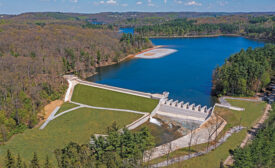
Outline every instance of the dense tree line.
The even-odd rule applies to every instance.
[[[70,168],[74,167],[83,168],[103,167],[114,168],[123,168],[140,167],[143,163],[143,153],[155,145],[153,138],[149,131],[145,128],[138,132],[131,132],[125,128],[121,133],[115,123],[110,127],[108,127],[108,136],[101,136],[97,137],[93,136],[90,144],[85,144],[81,145],[72,142],[62,149],[56,149],[54,153],[56,157],[57,167],[62,168]],[[31,168],[36,168],[43,167],[48,168],[53,167],[53,161],[49,161],[48,156],[44,162],[40,162],[35,152],[33,158],[29,163],[23,163],[19,155],[15,158],[8,149],[6,157],[5,164],[7,168],[13,168],[18,167],[19,164],[23,166],[20,167],[27,167],[27,165]],[[44,166],[40,165],[44,163]]]
[[[179,19],[175,19],[164,23],[162,24],[148,25],[138,27],[134,30],[139,34],[149,36],[178,36],[193,35],[197,35],[220,34],[233,34],[237,32],[239,27],[237,26],[239,25],[221,23],[217,24],[207,24],[209,23],[201,24],[196,24],[196,20]]]
[[[259,23],[263,23],[267,21],[268,21],[268,17],[262,16],[258,16],[260,17],[253,17],[249,18],[249,22],[253,24]]]
[[[257,48],[253,50],[251,47],[246,50],[242,50],[238,53],[233,55],[227,60],[226,59],[225,64],[220,67],[217,67],[214,73],[213,77],[213,81],[214,93],[217,95],[227,95],[248,96],[252,96],[259,91],[269,83],[271,79],[272,74],[275,70],[275,45],[270,44],[262,48]]]
[[[256,136],[253,140],[251,144],[250,144],[244,148],[238,148],[233,151],[234,164],[233,167],[236,168],[268,168],[275,167],[275,113],[275,104],[273,104],[272,107],[273,110],[271,111],[270,112],[268,120],[265,122],[263,126],[259,131]]]
[[[233,21],[228,19],[228,17],[210,18],[185,19],[177,19],[165,21],[161,20],[160,19],[158,23],[154,23],[140,26],[136,24],[135,32],[144,36],[178,36],[195,36],[204,35],[235,34],[257,39],[263,39],[271,41],[275,41],[275,29],[274,27],[275,23],[273,17],[269,16],[261,16],[259,17],[248,17],[246,18],[240,17]]]
[[[38,114],[46,103],[61,98],[64,94],[67,85],[62,76],[67,73],[73,73],[84,78],[95,73],[95,68],[103,65],[107,65],[113,62],[117,62],[128,55],[152,46],[151,42],[141,37],[137,38],[135,36],[131,37],[131,44],[121,38],[122,34],[109,30],[82,28],[81,25],[68,25],[67,22],[49,23],[41,25],[35,21],[16,23],[11,20],[1,20],[0,25],[0,121],[0,141],[2,142],[7,140],[15,133],[21,132],[25,129],[34,127],[39,121]]]
[[[275,40],[275,28],[271,27],[265,27],[261,25],[256,25],[252,24],[254,25],[247,25],[244,30],[244,35],[250,38],[259,39],[266,39],[274,42]]]

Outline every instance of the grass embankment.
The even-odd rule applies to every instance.
[[[79,84],[75,86],[74,91],[72,98],[72,101],[76,102],[93,106],[112,108],[125,109],[134,110],[144,112],[152,112],[155,107],[157,106],[158,102],[158,100],[136,96],[108,90],[89,86]]]
[[[2,167],[3,165],[6,154],[6,150],[10,149],[13,154],[21,153],[20,154],[23,160],[30,161],[33,156],[33,152],[37,152],[38,156],[41,160],[45,160],[47,154],[51,161],[55,161],[53,151],[57,148],[63,148],[67,144],[72,141],[81,144],[88,143],[91,135],[96,133],[97,134],[103,134],[107,131],[106,127],[111,125],[115,120],[119,126],[122,127],[134,121],[142,116],[142,115],[131,113],[112,111],[98,110],[85,108],[81,108],[74,111],[67,113],[52,121],[42,130],[39,130],[38,128],[27,130],[24,133],[16,135],[8,142],[0,147],[0,162]]]
[[[261,102],[254,102],[235,100],[227,100],[231,105],[240,107],[245,108],[245,111],[236,111],[218,107],[215,108],[215,113],[218,114],[226,120],[227,124],[221,134],[223,134],[231,128],[240,124],[248,128],[248,129],[255,124],[258,119],[262,116],[265,107],[265,103]],[[216,149],[205,155],[198,157],[194,158],[168,166],[170,168],[174,167],[175,168],[199,168],[203,166],[205,168],[219,168],[221,160],[225,160],[229,154],[229,150],[235,148],[241,144],[246,135],[246,130],[242,130],[241,132],[234,134],[224,143]],[[173,152],[170,154],[170,158],[174,158],[180,156],[188,154],[188,148],[184,148]],[[193,152],[205,149],[207,144],[201,144],[192,147]],[[152,160],[151,163],[156,163],[167,160],[165,155],[163,157]]]
[[[230,137],[227,139],[228,140],[216,149],[205,155],[193,158],[190,159],[182,162],[176,163],[167,167],[172,168],[183,168],[181,167],[188,168],[202,168],[200,167],[207,168],[219,168],[221,159],[222,160],[225,160],[229,155],[229,150],[232,149],[236,148],[242,141],[245,137],[246,136],[246,132],[247,131],[243,130],[241,132],[234,134]]]
[[[56,115],[70,109],[79,106],[77,105],[72,103],[66,102],[62,104],[62,105],[55,115]]]

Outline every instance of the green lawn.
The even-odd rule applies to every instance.
[[[64,102],[58,111],[55,115],[59,114],[60,113],[70,109],[79,106],[77,105],[72,103],[66,102],[65,103]]]
[[[3,167],[3,160],[6,154],[6,150],[9,149],[14,153],[20,153],[21,157],[24,159],[30,160],[33,156],[33,152],[37,152],[40,159],[44,161],[46,156],[48,153],[50,160],[55,161],[53,151],[57,148],[62,148],[71,141],[76,142],[81,144],[88,143],[91,135],[96,133],[99,134],[103,134],[107,132],[106,127],[111,125],[115,120],[119,126],[122,127],[134,121],[142,116],[142,115],[131,113],[112,111],[98,110],[85,108],[81,108],[74,111],[67,113],[52,121],[43,130],[39,130],[38,128],[27,130],[24,133],[16,135],[9,141],[4,145],[0,147],[0,162]]]
[[[139,111],[144,112],[152,112],[155,107],[157,106],[158,102],[158,100],[141,97],[117,92],[99,88],[83,85],[79,84],[75,86],[74,91],[72,98],[72,101],[93,106],[104,107],[113,108],[126,109]]]
[[[240,124],[248,128],[252,126],[262,115],[266,104],[263,102],[252,102],[236,100],[230,100],[226,100],[234,106],[242,107],[246,109],[243,111],[238,111],[230,110],[225,108],[217,107],[215,109],[215,113],[219,114],[222,117],[228,122],[221,134],[223,134],[231,128]],[[218,168],[221,160],[226,159],[229,154],[229,149],[233,149],[237,147],[242,141],[246,135],[246,130],[242,130],[239,134],[233,134],[225,143],[220,146],[215,150],[206,155],[200,156],[201,157],[193,158],[167,167],[183,168],[181,167],[188,168],[199,168],[203,166],[205,168]],[[179,150],[175,151],[170,154],[170,158],[181,156],[187,154],[188,149],[184,148]],[[201,150],[206,147],[206,144],[201,144],[193,147],[193,150],[196,151]],[[167,160],[165,155],[163,157],[152,160],[151,163],[155,163]]]
[[[233,106],[235,106],[245,108],[245,111],[241,112],[235,111],[233,112],[235,117],[239,122],[241,118],[241,125],[246,126],[244,127],[249,127],[253,126],[256,122],[256,120],[260,118],[262,115],[266,106],[266,103],[262,102],[254,102],[235,100],[227,99],[228,102]],[[232,122],[233,124],[233,121],[229,121]]]

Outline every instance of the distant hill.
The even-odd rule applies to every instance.
[[[115,23],[119,21],[130,19],[154,18],[174,19],[181,18],[187,18],[210,17],[214,17],[234,15],[251,16],[271,15],[275,15],[275,12],[257,12],[245,13],[239,12],[235,13],[219,12],[151,12],[121,12],[123,13],[117,12],[107,12],[91,14],[75,13],[48,12],[35,12],[33,13],[24,13],[17,15],[0,15],[0,18],[11,18],[15,20],[47,20],[51,19],[64,20],[70,20],[72,21],[92,19],[102,22],[110,24],[111,23]]]

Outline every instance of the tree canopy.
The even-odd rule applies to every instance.
[[[252,96],[266,86],[270,82],[272,74],[275,70],[275,45],[270,44],[262,48],[257,48],[253,50],[251,47],[246,50],[242,50],[238,53],[233,55],[225,61],[225,64],[220,67],[217,67],[214,73],[213,78],[213,90],[216,95],[225,95],[248,96]]]
[[[273,104],[272,107],[273,110],[271,111],[270,112],[268,120],[265,122],[263,126],[259,131],[256,136],[253,140],[251,144],[250,144],[244,148],[238,148],[233,151],[234,164],[233,167],[236,168],[245,168],[243,167],[250,168],[268,168],[275,167],[275,113],[275,104]]]

